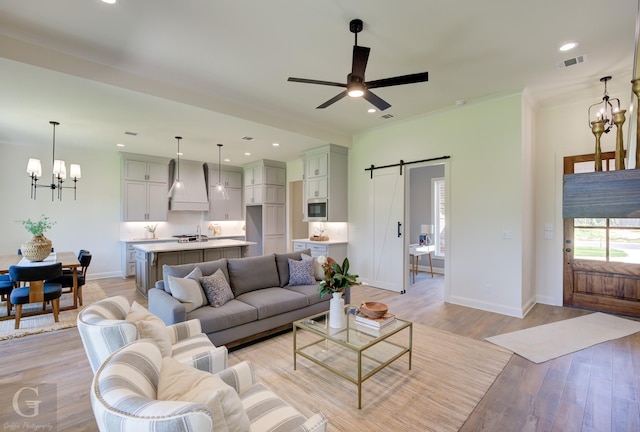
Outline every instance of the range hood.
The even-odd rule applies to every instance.
[[[206,185],[205,181],[204,164],[200,162],[184,160],[180,159],[180,177],[184,184],[184,192],[169,198],[169,210],[174,211],[209,211],[209,206]],[[172,185],[177,176],[178,170],[178,165],[177,160],[173,159],[169,165],[169,185]]]

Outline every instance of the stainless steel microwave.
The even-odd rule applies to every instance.
[[[307,217],[308,221],[313,222],[323,222],[327,221],[328,211],[328,204],[327,199],[309,199],[307,202]]]

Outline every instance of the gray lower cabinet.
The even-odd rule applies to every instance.
[[[347,257],[347,243],[326,243],[310,241],[306,241],[294,240],[294,251],[298,251],[308,249],[310,250],[312,256],[328,256],[339,262],[341,264],[343,260]]]
[[[136,270],[135,274],[136,290],[142,295],[146,297],[148,290],[154,287],[156,282],[163,278],[162,265],[175,265],[204,262],[216,260],[222,258],[241,258],[243,254],[243,247],[233,246],[234,247],[187,250],[179,251],[155,252],[147,252],[140,250],[136,250]]]

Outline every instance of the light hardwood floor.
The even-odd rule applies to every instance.
[[[600,345],[541,364],[535,364],[515,355],[468,419],[460,431],[640,431],[640,333]],[[57,383],[58,431],[97,431],[88,396],[92,374],[76,328],[0,342],[0,420],[7,406],[2,399],[2,383]],[[538,305],[523,319],[443,303],[443,277],[418,277],[418,281],[404,295],[362,286],[354,288],[352,303],[356,304],[365,299],[386,302],[397,315],[415,322],[476,339],[583,315],[590,312],[576,309]],[[135,292],[133,281],[115,278],[98,281],[108,295],[123,295],[146,306],[146,300]]]

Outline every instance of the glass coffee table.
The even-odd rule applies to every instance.
[[[347,305],[344,310],[345,315],[344,326],[340,328],[329,328],[329,311],[321,313],[293,322],[293,350],[294,370],[297,370],[297,354],[317,364],[357,385],[358,389],[358,409],[362,404],[362,383],[403,355],[408,353],[408,363],[411,370],[412,342],[412,322],[396,318],[393,322],[378,329],[355,321],[355,306]]]

